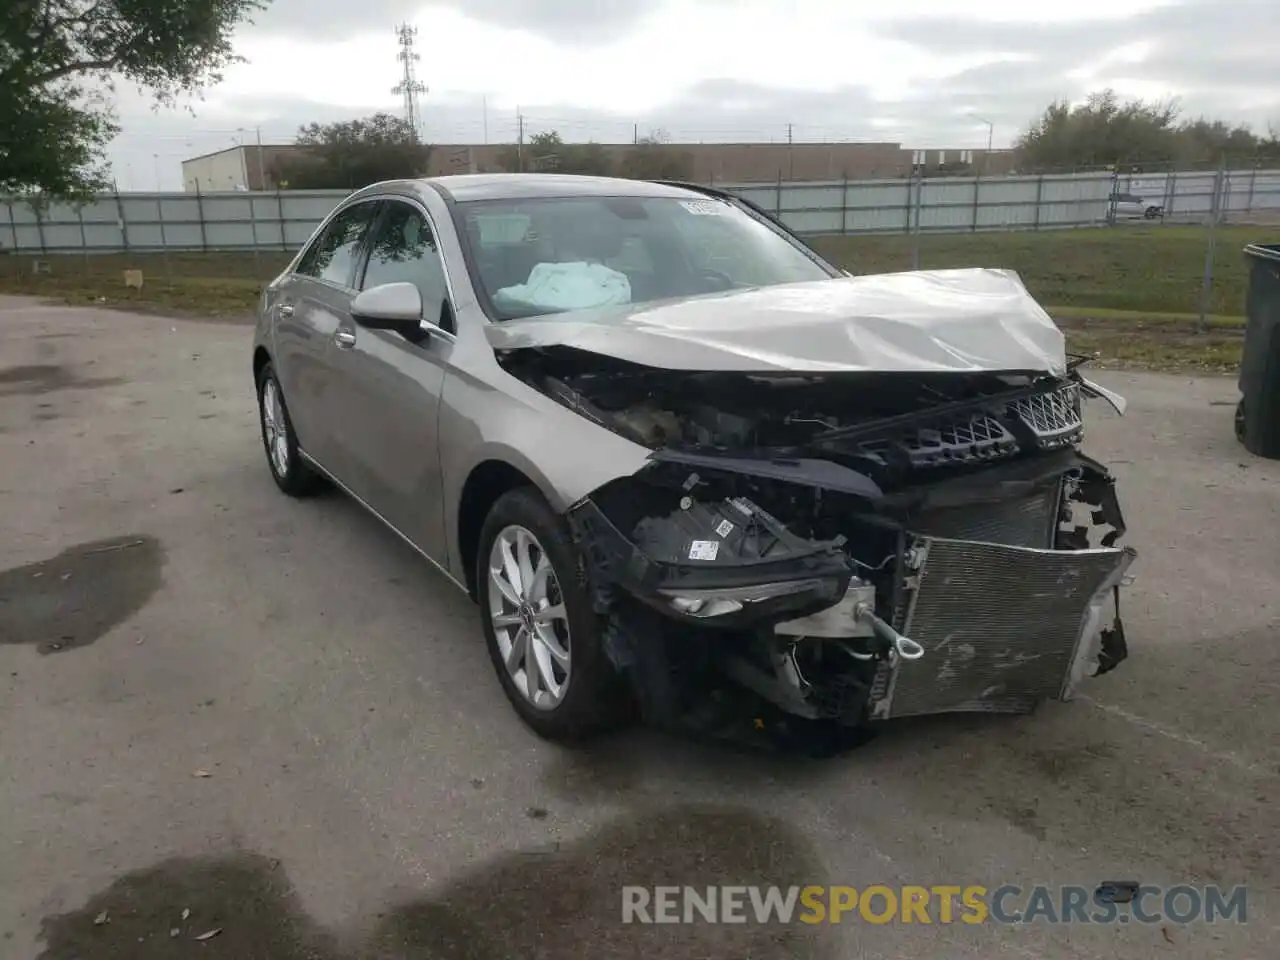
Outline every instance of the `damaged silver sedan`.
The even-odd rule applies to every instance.
[[[293,496],[332,481],[360,502],[476,599],[495,672],[516,711],[540,735],[564,740],[591,736],[635,712],[662,726],[728,729],[737,725],[861,731],[889,718],[951,712],[1027,712],[1046,699],[1067,699],[1084,678],[1111,670],[1127,656],[1118,599],[1134,557],[1109,471],[1081,452],[1083,401],[1101,397],[1123,413],[1124,400],[1083,378],[1057,327],[1011,272],[975,269],[852,277],[835,268],[759,209],[717,190],[683,185],[543,175],[478,175],[378,184],[347,197],[264,294],[252,358],[264,446],[275,483]]]

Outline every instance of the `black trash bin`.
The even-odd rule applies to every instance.
[[[1243,396],[1236,411],[1236,435],[1252,454],[1271,459],[1280,459],[1280,244],[1251,244],[1243,251],[1251,264],[1246,306],[1247,323],[1238,385]]]

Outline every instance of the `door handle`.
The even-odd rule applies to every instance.
[[[294,313],[294,308],[292,304],[282,303],[278,305],[277,310],[280,317],[287,318],[292,317]]]
[[[356,343],[356,334],[350,330],[340,329],[334,335],[334,342],[339,348],[348,349],[352,348]]]

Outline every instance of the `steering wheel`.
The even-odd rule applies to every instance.
[[[735,281],[725,273],[708,267],[704,267],[697,271],[696,276],[701,280],[708,280],[714,283],[714,289],[719,291],[733,289],[736,285]]]

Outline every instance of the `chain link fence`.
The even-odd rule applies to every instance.
[[[991,177],[917,176],[902,179],[716,184],[755,203],[853,273],[975,266],[1014,268],[1041,301],[1057,312],[1118,311],[1194,318],[1196,329],[1208,329],[1217,317],[1241,317],[1246,276],[1240,250],[1246,243],[1274,241],[1280,233],[1280,170],[1251,166],[1198,170],[1131,164],[1119,170]],[[102,195],[86,205],[36,208],[18,199],[0,200],[0,290],[56,295],[82,302],[133,302],[158,308],[240,316],[251,312],[264,282],[276,274],[347,191],[285,191],[262,193],[126,193]]]

